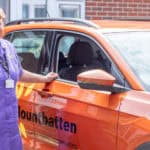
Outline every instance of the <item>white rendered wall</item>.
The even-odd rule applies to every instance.
[[[49,14],[50,17],[60,17],[60,5],[69,5],[67,6],[71,7],[75,5],[80,5],[81,7],[81,14],[80,18],[85,18],[85,0],[10,0],[10,20],[22,19],[22,5],[24,4],[28,4],[29,6],[29,18],[34,18],[34,11],[35,5],[45,5],[47,1],[47,10]]]

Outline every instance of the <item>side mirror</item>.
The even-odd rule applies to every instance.
[[[115,84],[115,80],[116,80],[112,75],[102,70],[89,70],[91,71],[86,71],[82,73],[80,73],[77,77],[78,83],[81,88],[86,89],[97,90],[106,91],[114,93],[119,93],[128,91],[131,90],[127,88],[120,85]]]

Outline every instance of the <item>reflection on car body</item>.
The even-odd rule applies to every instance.
[[[5,28],[5,38],[13,43],[21,60],[22,66],[27,70],[41,74],[51,71],[57,72],[60,78],[50,84],[36,83],[18,83],[17,88],[17,96],[19,99],[19,119],[25,128],[26,136],[22,133],[22,137],[25,149],[42,149],[46,150],[55,149],[63,149],[70,150],[74,149],[89,150],[118,150],[150,150],[150,115],[149,111],[150,107],[149,78],[149,56],[148,52],[149,48],[149,32],[150,26],[149,22],[123,21],[92,21],[95,23],[73,19],[59,19],[50,20],[26,20],[15,21],[9,24]],[[28,24],[31,21],[33,22]]]

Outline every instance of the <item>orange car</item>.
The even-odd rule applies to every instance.
[[[150,71],[150,22],[124,21],[95,21],[91,22],[74,19],[56,19],[36,20],[20,20],[12,22],[6,25],[4,38],[11,41],[14,44],[23,67],[30,71],[41,74],[45,74],[52,70],[60,75],[58,79],[49,84],[37,83],[18,83],[17,88],[17,96],[19,100],[19,112],[20,125],[24,147],[27,150],[33,149],[40,150],[128,150],[150,150],[150,79],[149,75]]]

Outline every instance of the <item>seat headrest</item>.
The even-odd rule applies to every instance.
[[[65,58],[65,57],[63,53],[63,52],[60,51],[59,54],[59,61],[63,61]]]
[[[26,70],[33,72],[37,72],[37,61],[33,53],[29,52],[21,52],[23,53],[18,53],[19,58],[22,65],[24,69],[28,69]]]
[[[69,65],[88,65],[92,63],[93,57],[94,56],[92,47],[91,46],[88,42],[78,41],[74,43],[73,43],[71,47],[70,48],[68,56],[68,61]]]

